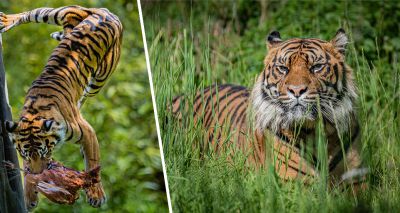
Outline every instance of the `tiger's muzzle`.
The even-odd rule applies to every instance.
[[[39,157],[39,155],[35,154],[33,154],[31,158],[29,160],[27,165],[30,173],[37,174],[41,173],[44,169],[48,168],[48,167],[50,164],[51,159],[43,158],[44,157]]]

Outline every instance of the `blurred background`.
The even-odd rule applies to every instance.
[[[192,1],[165,1],[143,0],[142,5],[158,110],[172,204],[174,212],[352,212],[400,212],[400,118],[400,67],[399,62],[400,40],[400,1],[354,0],[326,1],[319,0],[283,1],[272,0],[254,1],[241,0],[233,1],[224,0]],[[368,179],[369,188],[358,196],[344,192],[339,187],[328,191],[323,182],[305,186],[301,184],[283,182],[266,171],[254,171],[245,168],[243,159],[228,161],[221,157],[210,152],[199,154],[202,150],[195,147],[202,143],[203,129],[198,130],[193,124],[190,111],[183,119],[184,126],[174,123],[171,114],[166,107],[175,96],[185,94],[191,105],[196,92],[210,85],[228,83],[252,87],[256,77],[263,70],[263,60],[267,52],[266,38],[269,33],[275,30],[279,31],[283,40],[295,37],[305,38],[310,37],[331,40],[339,28],[344,28],[350,40],[346,54],[346,62],[352,67],[359,91],[359,98],[356,106],[361,126],[362,153],[365,166],[371,170]]]
[[[18,13],[41,7],[57,7],[76,4],[86,7],[105,7],[118,16],[122,22],[124,27],[123,46],[121,58],[118,67],[108,83],[96,97],[88,99],[82,109],[83,115],[96,131],[101,150],[102,178],[108,201],[100,210],[107,212],[166,212],[168,209],[154,117],[140,25],[136,1],[124,0],[89,0],[85,2],[69,0],[52,1],[48,0],[1,0],[0,5],[0,11],[7,14]],[[51,32],[60,31],[61,27],[44,24],[30,23],[32,24],[21,25],[3,34],[3,54],[7,78],[9,97],[14,119],[17,119],[24,100],[24,97],[32,82],[40,73],[57,42],[49,36]],[[42,196],[36,212],[99,212],[86,203],[84,191],[78,200],[73,206],[65,206],[52,203]],[[65,143],[55,151],[55,159],[70,167],[80,170],[84,169],[83,160],[80,153],[78,145]]]

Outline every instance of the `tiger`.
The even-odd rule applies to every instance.
[[[18,25],[31,22],[52,24],[64,27],[62,31],[53,33],[49,36],[59,41],[58,45],[52,52],[42,72],[32,84],[27,92],[21,113],[18,121],[5,121],[6,129],[11,135],[14,144],[22,159],[26,173],[40,173],[50,165],[54,149],[64,142],[80,144],[81,152],[84,158],[86,171],[98,167],[100,155],[98,140],[95,131],[83,117],[80,110],[87,97],[95,96],[105,84],[116,68],[120,57],[123,29],[122,25],[118,17],[105,8],[86,8],[79,6],[66,6],[58,8],[40,8],[17,14],[8,14],[0,13],[0,33],[5,32]],[[93,207],[101,207],[106,201],[106,196],[101,181],[85,190],[88,203]],[[31,210],[38,205],[38,199],[36,187],[24,179],[24,196],[27,209]]]
[[[186,95],[176,96],[171,102],[169,108],[177,122],[182,122],[184,113],[193,112],[193,121],[204,130],[204,144],[200,144],[201,151],[208,147],[212,150],[219,152],[226,150],[234,153],[239,150],[246,154],[246,161],[257,168],[265,168],[268,162],[273,166],[276,174],[285,181],[301,180],[305,183],[310,183],[320,178],[322,169],[318,167],[319,162],[316,144],[319,129],[328,141],[326,147],[327,165],[326,172],[329,177],[330,186],[335,186],[349,184],[353,186],[364,183],[365,175],[369,170],[362,167],[360,135],[360,129],[355,108],[358,95],[352,69],[345,62],[345,54],[348,38],[345,32],[341,27],[336,33],[335,37],[329,41],[313,38],[294,38],[282,40],[279,31],[273,31],[268,35],[266,44],[268,51],[263,62],[263,70],[258,76],[252,88],[229,84],[214,85],[207,87],[202,91],[197,91],[190,105]],[[310,150],[310,154],[306,155],[305,151]],[[188,110],[188,106],[192,107],[192,111]]]

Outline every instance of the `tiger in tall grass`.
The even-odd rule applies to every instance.
[[[188,104],[184,96],[179,96],[172,100],[172,110],[174,117],[181,119],[184,111],[188,111],[188,106],[193,106],[194,122],[201,125],[205,130],[205,136],[206,146],[211,146],[213,150],[220,152],[225,149],[234,152],[238,149],[249,155],[247,161],[262,167],[268,162],[272,162],[276,172],[283,180],[303,179],[306,183],[319,177],[318,166],[319,162],[316,145],[317,134],[318,121],[324,125],[321,131],[328,141],[326,148],[328,169],[331,186],[345,182],[355,184],[363,182],[366,169],[361,169],[360,144],[358,139],[359,129],[355,108],[357,93],[352,70],[345,62],[345,51],[348,39],[343,29],[339,29],[333,39],[329,41],[313,38],[302,39],[296,38],[285,40],[281,39],[279,32],[274,31],[267,37],[267,46],[269,50],[264,60],[264,68],[252,89],[234,85],[216,85],[208,87],[203,91],[197,93],[192,104]],[[302,154],[309,146],[311,156]]]
[[[116,67],[120,56],[123,29],[118,17],[106,9],[86,8],[78,6],[67,6],[59,8],[40,8],[17,14],[7,15],[0,13],[0,32],[2,33],[18,25],[31,22],[53,24],[63,26],[63,31],[50,34],[52,38],[59,40],[59,44],[53,51],[44,69],[28,90],[19,120],[15,122],[6,121],[6,130],[11,133],[13,141],[24,162],[24,166],[30,173],[41,173],[49,164],[52,158],[52,154],[55,147],[63,142],[80,143],[85,162],[85,169],[89,170],[98,166],[100,157],[98,141],[94,130],[91,126],[82,116],[80,109],[86,98],[96,95],[108,80]],[[86,190],[87,200],[92,207],[99,207],[106,202],[106,197],[101,181]],[[25,190],[25,199],[28,210],[36,207],[38,203],[37,193],[31,184],[24,180]]]

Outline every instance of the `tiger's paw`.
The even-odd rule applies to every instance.
[[[50,34],[50,37],[56,40],[60,41],[64,38],[64,34],[63,31],[59,31],[61,32],[54,32]]]
[[[5,28],[6,24],[5,24],[7,19],[6,15],[2,12],[0,12],[0,32],[4,32],[3,29]]]
[[[85,189],[87,200],[87,201],[92,207],[97,208],[101,207],[106,201],[106,196],[103,188],[101,183],[97,183],[92,186],[86,189]]]
[[[7,31],[13,27],[17,25],[20,18],[20,16],[16,15],[7,15],[2,12],[0,12],[0,33],[6,32]]]

